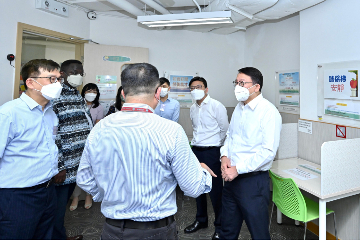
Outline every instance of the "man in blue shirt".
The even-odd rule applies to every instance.
[[[0,239],[51,239],[53,228],[56,203],[56,194],[52,179],[58,172],[58,149],[55,143],[55,137],[57,132],[58,120],[49,101],[59,96],[61,91],[59,65],[51,60],[39,59],[30,61],[23,66],[21,73],[27,91],[19,98],[6,103],[0,107],[0,209]]]
[[[159,103],[156,108],[155,111],[156,114],[162,117],[173,121],[178,122],[180,111],[180,105],[178,101],[169,97],[168,96],[168,92],[169,94],[171,88],[169,80],[163,77],[160,80],[161,88],[160,99]]]

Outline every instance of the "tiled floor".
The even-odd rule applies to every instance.
[[[102,228],[105,219],[100,210],[100,203],[94,203],[91,209],[87,210],[84,207],[84,201],[80,201],[78,207],[75,211],[71,212],[67,209],[65,220],[65,226],[68,232],[68,236],[72,236],[82,234],[85,240],[100,239]],[[178,206],[178,211],[175,216],[179,233],[179,239],[211,239],[212,235],[214,232],[214,226],[210,224],[210,223],[214,221],[214,214],[211,208],[208,209],[209,217],[209,227],[207,229],[203,229],[191,234],[184,234],[184,228],[189,225],[194,221],[196,212],[196,203],[193,198],[185,197],[182,203],[182,195],[178,194],[177,200]],[[272,223],[270,231],[272,239],[286,240],[295,239],[303,239],[304,230],[304,226],[295,226],[294,221],[284,216],[283,217],[283,224],[279,226],[276,222],[276,207],[272,219]],[[252,239],[244,221],[240,234],[239,239]],[[318,239],[318,236],[308,231],[307,232],[306,239]],[[208,206],[211,206],[210,201]]]

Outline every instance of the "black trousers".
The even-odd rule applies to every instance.
[[[18,188],[0,189],[0,239],[51,239],[53,230],[55,210],[56,208],[56,195],[54,185],[52,185],[47,188],[43,187],[39,188],[26,189]]]
[[[117,240],[125,240],[152,239],[156,239],[160,240],[164,239],[171,240],[176,240],[178,239],[176,227],[176,223],[175,221],[167,226],[159,228],[153,229],[132,229],[121,227],[116,227],[111,225],[106,222],[104,223],[103,230],[101,236],[101,240],[108,240],[108,239],[112,240],[116,239]]]
[[[208,149],[204,149],[198,148],[194,146],[192,149],[194,153],[200,162],[205,163],[218,177],[212,177],[212,189],[209,193],[215,215],[215,219],[214,224],[216,232],[220,232],[221,226],[222,198],[223,182],[221,175],[220,149],[220,147],[216,147]],[[208,221],[207,207],[207,203],[206,194],[203,194],[196,198],[197,208],[196,220],[203,223]]]
[[[67,204],[73,192],[76,185],[76,183],[69,183],[71,184],[61,185],[55,186],[56,195],[57,199],[57,204],[55,218],[54,228],[53,232],[52,239],[61,239],[66,240],[67,236],[66,235],[66,230],[64,224],[64,220],[66,209]]]
[[[244,219],[253,239],[270,239],[269,228],[269,215],[268,208],[270,199],[269,178],[269,174],[267,170],[254,175],[246,175],[246,177],[240,175],[231,182],[225,182],[222,201],[223,205],[222,212],[222,228],[220,234],[222,239],[230,240],[234,239],[238,239],[242,224]]]

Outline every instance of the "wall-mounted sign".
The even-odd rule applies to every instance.
[[[300,106],[299,105],[299,95],[284,95],[280,94],[279,97],[280,103],[279,101],[280,105]]]
[[[299,85],[299,72],[290,72],[288,73],[279,73],[279,92],[284,94],[289,93],[299,93],[300,86]]]
[[[298,121],[298,131],[300,132],[309,133],[307,134],[312,134],[312,123],[311,121],[299,120]]]
[[[128,62],[132,60],[128,57],[120,56],[104,56],[103,59],[105,61],[120,62]]]
[[[353,100],[360,100],[358,90],[358,69],[348,68],[350,69],[334,69],[324,70],[324,98],[346,99]]]
[[[114,99],[116,98],[117,90],[117,76],[105,75],[96,75],[96,79],[95,82],[97,85],[99,89],[100,94],[100,98],[101,100],[106,99]]]
[[[343,126],[336,125],[336,137],[345,138],[346,138],[346,128],[347,127]]]

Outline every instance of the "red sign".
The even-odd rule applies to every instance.
[[[345,138],[346,138],[346,126],[344,126],[336,125],[336,137]]]

